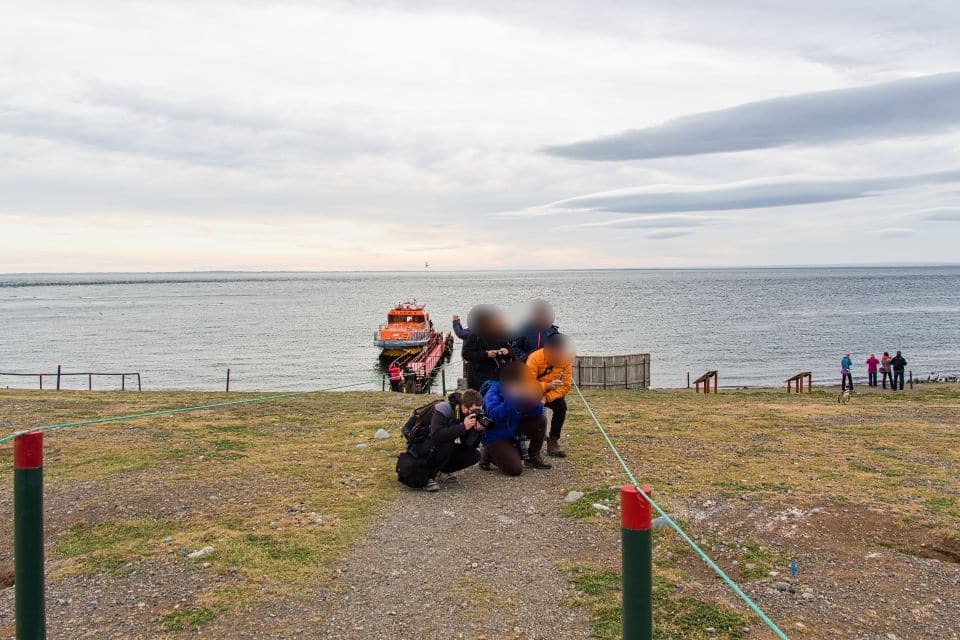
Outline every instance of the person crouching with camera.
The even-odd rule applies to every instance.
[[[551,465],[543,460],[541,453],[545,438],[546,426],[542,401],[542,390],[529,369],[523,362],[514,361],[506,363],[501,369],[499,381],[490,383],[483,400],[484,415],[493,422],[483,430],[482,441],[490,461],[506,475],[515,476],[522,474],[524,465],[536,469],[550,469]],[[528,459],[523,461],[515,443],[518,434],[530,439]]]
[[[437,479],[440,473],[451,474],[476,464],[480,459],[479,445],[483,426],[478,419],[478,413],[482,412],[482,396],[476,391],[468,389],[463,392],[451,394],[448,400],[436,402],[416,410],[404,428],[404,434],[408,439],[408,450],[400,455],[397,462],[398,479],[408,486],[433,492],[441,489]]]

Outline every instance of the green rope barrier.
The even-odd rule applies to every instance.
[[[158,410],[127,415],[45,425],[19,431],[0,438],[0,445],[8,442],[23,434],[40,431],[40,432],[51,431],[72,427],[106,423],[150,417],[214,409],[231,406],[271,401],[329,391],[339,390],[371,384],[372,380],[313,390],[269,395],[195,406]]]
[[[789,638],[730,577],[726,574],[654,500],[643,491],[638,491],[639,495],[643,496],[664,520],[732,590],[760,619],[780,640],[789,640]],[[584,396],[578,384],[574,381],[573,385],[585,407],[632,484],[639,487],[639,483]]]
[[[370,384],[376,380],[372,379],[365,381],[306,391],[284,393],[195,406],[161,410],[118,416],[71,422],[58,423],[40,426],[15,432],[0,438],[0,445],[7,443],[19,436],[27,433],[51,431],[73,427],[114,422],[166,415],[214,409],[231,406],[271,401],[287,398],[303,396],[316,393],[340,390]],[[441,365],[436,369],[451,367],[461,361]]]

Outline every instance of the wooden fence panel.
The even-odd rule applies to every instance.
[[[576,356],[573,365],[573,378],[582,388],[627,389],[648,389],[650,384],[650,354],[631,354],[627,355],[595,356]]]

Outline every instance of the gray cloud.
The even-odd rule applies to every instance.
[[[545,148],[546,153],[575,159],[617,161],[742,151],[796,145],[833,143],[846,140],[880,139],[937,133],[960,125],[960,73],[944,73],[854,88],[808,93],[743,104],[732,108],[683,116],[660,125],[580,142]]]
[[[315,161],[339,160],[367,153],[382,153],[387,146],[364,133],[350,130],[343,122],[304,121],[278,114],[199,99],[178,102],[142,90],[125,87],[96,85],[89,88],[83,100],[64,109],[57,107],[40,108],[22,105],[0,94],[0,133],[18,137],[44,139],[104,151],[146,156],[190,164],[219,167],[234,167],[265,164],[271,159],[293,155]]]
[[[670,214],[666,215],[653,215],[618,218],[610,220],[569,225],[564,228],[587,228],[596,227],[626,229],[674,229],[706,226],[726,219],[718,216],[706,216]]]
[[[960,222],[960,208],[941,208],[943,209],[928,210],[920,213],[921,220],[940,222]]]
[[[662,214],[686,212],[754,209],[824,203],[865,198],[888,192],[915,187],[960,182],[960,172],[956,170],[913,175],[839,180],[771,180],[692,188],[643,188],[584,195],[501,215],[524,217],[576,213]]]

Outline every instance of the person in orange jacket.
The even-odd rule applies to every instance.
[[[564,335],[558,333],[549,336],[546,341],[544,347],[533,352],[528,357],[526,363],[533,373],[544,393],[544,405],[552,410],[552,417],[547,446],[547,455],[555,457],[566,457],[566,453],[561,448],[559,442],[567,410],[565,397],[572,387],[572,356],[569,342]]]

